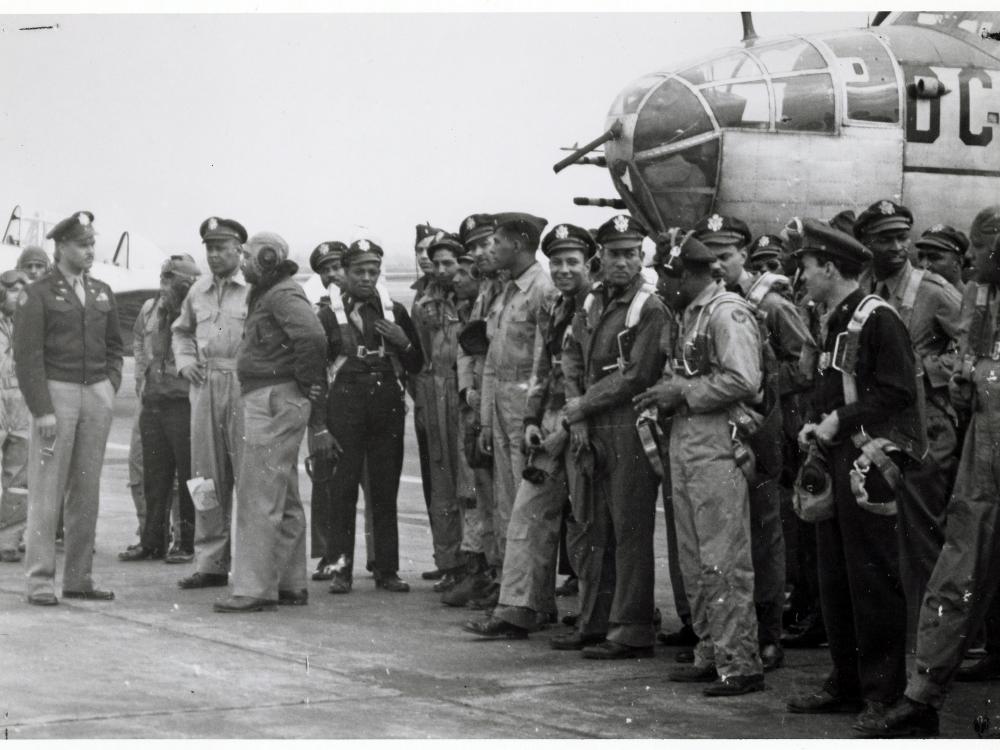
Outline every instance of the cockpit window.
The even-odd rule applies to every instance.
[[[817,69],[823,69],[827,67],[825,61],[813,45],[803,40],[793,39],[764,47],[754,48],[753,52],[770,73],[775,74],[803,71]]]
[[[663,80],[664,75],[648,75],[636,81],[624,90],[614,102],[609,113],[610,115],[627,114],[632,114],[638,109],[639,105],[646,94],[655,85]]]
[[[852,36],[832,37],[824,40],[836,57],[842,77],[845,82],[847,97],[847,118],[869,122],[894,123],[899,121],[899,100],[896,75],[888,53],[882,45],[870,34]]]
[[[650,96],[642,107],[637,119],[633,142],[635,152],[641,152],[648,149],[672,144],[713,129],[709,116],[696,96],[681,82],[671,79],[659,86]]]
[[[706,99],[715,115],[720,127],[767,129],[769,125],[769,98],[767,88],[763,81],[743,83],[731,83],[702,89],[701,92]]]
[[[757,64],[746,54],[740,52],[720,58],[710,60],[690,68],[678,74],[695,86],[715,81],[737,78],[745,78],[762,77],[762,72]]]
[[[835,128],[835,103],[833,83],[828,73],[774,79],[772,83],[775,95],[776,113],[776,130],[781,131],[801,131],[833,133]]]

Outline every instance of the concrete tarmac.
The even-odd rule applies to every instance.
[[[735,698],[705,699],[697,685],[669,683],[665,677],[677,649],[658,647],[654,658],[619,662],[587,661],[575,653],[550,650],[547,637],[568,630],[561,625],[521,641],[479,641],[459,629],[462,623],[483,613],[444,607],[419,572],[433,568],[431,539],[421,489],[412,424],[408,424],[404,479],[399,496],[401,576],[414,587],[408,595],[379,591],[361,567],[350,596],[329,596],[324,582],[310,582],[310,605],[280,608],[279,612],[236,615],[214,614],[211,603],[226,590],[180,591],[175,582],[194,568],[157,562],[119,563],[115,554],[135,540],[136,518],[127,486],[127,445],[137,403],[126,375],[106,455],[95,559],[95,581],[117,595],[110,603],[63,600],[54,608],[31,607],[25,602],[23,566],[0,563],[0,732],[12,738],[852,738],[851,716],[807,716],[785,713],[785,701],[795,693],[819,687],[830,663],[826,649],[787,652],[786,667],[767,675],[767,691]],[[981,714],[991,719],[990,736],[1000,736],[1000,683],[957,685],[941,718],[942,737],[975,738],[974,718]],[[662,512],[657,514],[657,600],[668,632],[678,627],[670,593]],[[356,559],[364,560],[361,514]],[[308,502],[310,482],[301,471],[301,492]],[[561,613],[574,610],[573,598],[560,600]]]

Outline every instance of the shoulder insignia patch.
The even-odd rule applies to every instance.
[[[735,307],[731,312],[731,317],[733,321],[741,325],[749,322],[750,318],[747,312],[738,307]]]

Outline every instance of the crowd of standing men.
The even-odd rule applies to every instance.
[[[571,633],[552,637],[551,647],[598,660],[651,657],[656,640],[683,647],[668,680],[704,684],[705,696],[733,696],[764,689],[764,672],[782,667],[784,646],[829,644],[833,668],[824,685],[787,703],[791,713],[856,713],[854,728],[864,736],[926,736],[938,733],[938,713],[952,680],[1000,676],[1000,646],[998,517],[1000,414],[1000,206],[980,211],[967,235],[951,226],[930,226],[911,247],[912,213],[904,206],[881,199],[856,217],[848,210],[827,221],[793,218],[779,235],[754,236],[740,218],[711,214],[694,226],[656,234],[652,268],[644,268],[645,227],[631,216],[617,215],[594,231],[521,213],[472,214],[453,232],[417,226],[418,281],[410,314],[380,284],[383,250],[372,240],[320,243],[309,260],[329,294],[314,308],[293,278],[298,270],[282,237],[212,216],[199,227],[210,273],[203,276],[191,256],[173,255],[161,268],[161,293],[142,308],[135,325],[136,389],[142,404],[133,438],[132,482],[141,538],[118,558],[196,564],[180,588],[232,587],[214,606],[218,612],[252,612],[308,602],[306,520],[298,488],[297,454],[308,437],[314,578],[342,596],[354,587],[356,502],[364,490],[368,567],[380,589],[407,592],[399,567],[396,503],[402,467],[405,393],[411,394],[436,570],[425,573],[446,605],[484,610],[462,628],[483,639],[523,639],[556,621],[557,568],[569,573],[579,596]],[[0,365],[4,480],[0,519],[0,559],[16,562],[25,513],[27,596],[32,605],[55,605],[56,536],[66,539],[62,596],[110,601],[91,576],[100,469],[122,370],[123,345],[112,289],[92,277],[94,216],[82,210],[54,227],[55,266],[40,249],[26,249],[17,269],[0,275]],[[654,516],[661,491],[667,525],[670,576],[681,632],[661,634],[654,599]],[[987,657],[960,672],[961,661],[986,621]],[[907,644],[916,654],[914,672],[906,676]]]

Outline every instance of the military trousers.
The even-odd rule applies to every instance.
[[[235,367],[235,359],[209,359],[206,383],[190,387],[191,415],[191,476],[212,479],[214,486],[214,507],[207,510],[195,509],[195,550],[197,571],[204,574],[229,574],[232,550],[230,542],[233,510],[232,496],[244,444],[244,413],[240,388]]]
[[[906,612],[899,572],[898,548],[895,517],[873,514],[859,507],[850,486],[849,472],[860,453],[848,439],[829,448],[827,454],[835,506],[835,518],[817,523],[817,549],[821,606],[834,667],[825,684],[826,692],[839,697],[892,704],[899,698],[905,685],[905,650]]]
[[[59,517],[65,497],[64,521],[65,525],[63,591],[88,591],[94,588],[91,576],[95,534],[99,504],[100,478],[107,438],[111,427],[114,390],[109,380],[87,385],[48,380],[47,384],[57,423],[55,443],[51,455],[43,454],[41,437],[36,423],[32,420],[28,467],[28,506],[25,565],[28,596],[54,592],[56,557],[55,541]]]
[[[525,463],[522,449],[524,426],[524,417],[527,403],[528,381],[505,381],[497,380],[495,387],[492,427],[493,455],[493,522],[498,555],[501,561],[505,556],[507,533],[514,502]]]
[[[374,553],[373,570],[379,573],[390,574],[398,571],[397,499],[403,458],[404,396],[399,382],[391,372],[347,373],[341,372],[331,388],[328,398],[331,433],[344,450],[330,484],[330,505],[325,545],[327,560],[351,576],[353,572],[358,491],[363,470],[367,467],[369,493],[365,500],[371,504],[371,524]]]
[[[410,377],[414,407],[413,419],[421,474],[421,484],[426,507],[430,513],[432,498],[432,471],[430,461],[430,453],[427,430],[428,406],[425,401],[426,397],[425,391],[422,387],[424,379],[432,379],[432,375],[428,373],[419,373]]]
[[[500,567],[503,562],[499,555],[493,521],[493,467],[472,468],[467,464],[464,454],[459,457],[461,469],[460,496],[463,505],[462,514],[462,534],[461,551],[476,555],[481,554],[485,556],[488,565],[492,567]],[[460,427],[459,438],[463,447],[469,433],[474,432],[478,420],[475,410],[463,406],[460,411]]]
[[[459,466],[459,427],[460,419],[457,380],[455,373],[440,375],[436,373],[424,373],[415,383],[414,397],[415,409],[421,411],[427,452],[427,475],[429,479],[430,494],[428,510],[436,567],[440,570],[449,570],[461,566],[460,551],[462,536],[462,517],[458,494]]]
[[[695,649],[695,663],[699,666],[714,665],[721,677],[762,673],[754,607],[754,576],[751,547],[749,493],[746,478],[735,462],[728,418],[724,411],[704,414],[679,413],[673,417],[670,439],[670,458],[674,508],[681,567],[692,614],[692,627],[700,640]]]
[[[143,483],[143,460],[140,422],[141,408],[135,418],[131,432],[128,459],[128,484],[135,509],[138,523],[137,535],[141,537],[146,515],[146,504]]]
[[[0,496],[0,551],[13,551],[17,549],[26,526],[27,514],[27,477],[30,419],[28,410],[19,389],[15,387],[0,390],[0,477],[2,492]]]
[[[587,608],[589,621],[578,624],[581,633],[597,633],[606,618],[607,640],[633,647],[654,646],[654,555],[653,542],[658,481],[644,452],[635,427],[635,413],[630,403],[595,416],[588,421],[591,443],[595,445],[596,463],[592,477],[584,480],[579,490],[574,488],[574,521],[573,546],[584,549],[584,554],[571,555],[580,581],[581,621]],[[614,591],[610,598],[604,594],[609,587]],[[597,610],[606,606],[606,613]]]
[[[781,638],[786,576],[785,549],[781,517],[781,500],[779,480],[775,478],[755,481],[749,489],[751,555],[754,573],[754,600],[758,626],[758,640],[761,646],[778,645]]]
[[[173,542],[183,550],[193,550],[195,523],[195,510],[187,485],[191,475],[190,404],[187,399],[171,399],[162,401],[144,402],[140,414],[144,491],[147,507],[147,513],[141,536],[142,545],[148,550],[164,550],[168,536],[168,525],[175,481],[178,487],[179,537]]]
[[[546,478],[539,485],[522,478],[515,500],[507,533],[507,547],[503,564],[499,604],[493,612],[495,617],[529,630],[538,629],[541,615],[555,615],[557,611],[555,596],[555,581],[563,507],[570,496],[563,447],[556,456],[538,452],[533,460],[533,466],[546,473]],[[544,437],[558,429],[560,414],[557,410],[544,413],[541,427]]]
[[[921,608],[918,628],[915,670],[906,689],[906,695],[912,699],[940,708],[971,639],[983,622],[996,595],[1000,576],[1000,450],[1000,384],[996,375],[1000,365],[987,360],[978,366],[974,375],[978,401],[966,434],[953,494],[947,508],[944,544],[930,578]]]
[[[668,555],[668,570],[671,586],[672,596],[677,616],[682,624],[690,623],[692,615],[683,579],[683,575],[680,565],[680,558],[670,475],[669,454],[660,457],[664,467],[665,475],[662,480],[662,492]]]
[[[233,569],[233,595],[277,601],[279,591],[300,591],[306,587],[306,521],[298,484],[298,456],[310,414],[311,404],[294,381],[255,389],[243,396],[244,420],[247,436],[237,477],[236,542]]]

